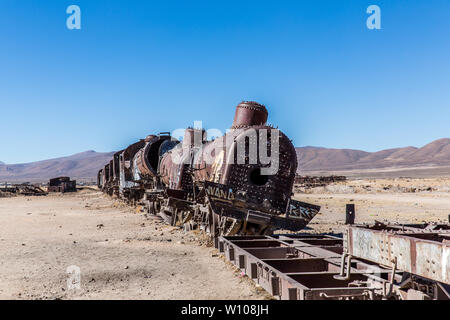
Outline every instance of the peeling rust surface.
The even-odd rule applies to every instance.
[[[352,240],[345,243],[348,243],[345,248],[350,255],[360,258],[369,260],[385,266],[391,266],[395,265],[397,269],[450,285],[450,233],[443,231],[430,231],[426,233],[422,232],[423,229],[419,229],[415,232],[410,228],[408,232],[402,231],[395,231],[391,228],[384,230],[377,226],[350,226],[347,235],[351,236]]]

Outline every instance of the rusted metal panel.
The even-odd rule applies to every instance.
[[[135,155],[139,150],[145,146],[145,140],[141,140],[127,147],[123,152],[121,156],[120,163],[120,184],[122,189],[131,187],[135,185],[133,181],[131,165],[131,162]]]
[[[352,238],[351,244],[347,249],[349,254],[353,256],[358,257],[379,263],[388,266],[392,266],[394,263],[394,258],[397,258],[397,267],[405,271],[411,272],[411,251],[410,242],[408,239],[398,238],[391,238],[389,234],[381,232],[374,232],[371,230],[356,228],[349,228],[349,234]]]
[[[420,241],[415,241],[416,258],[415,269],[414,273],[443,283],[450,284],[450,242],[436,243],[437,242],[418,240]]]
[[[113,156],[113,164],[112,168],[113,178],[114,181],[118,182],[120,178],[120,156],[123,152],[125,150],[120,150],[122,151],[116,152]]]
[[[97,185],[99,189],[102,189],[103,185],[103,178],[104,172],[102,168],[101,171],[100,169],[97,175]]]
[[[374,230],[367,226],[352,226],[348,228],[347,235],[348,239],[345,249],[350,255],[378,263],[385,266],[395,267],[400,270],[421,276],[425,278],[448,284],[450,284],[450,235],[438,232],[432,233],[402,233],[398,231],[394,231]]]
[[[109,169],[108,180],[109,183],[112,183],[114,179],[114,173],[113,160],[110,160],[108,168]]]

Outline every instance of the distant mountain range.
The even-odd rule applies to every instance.
[[[0,163],[0,182],[44,182],[54,177],[63,176],[67,176],[84,181],[95,181],[98,170],[108,162],[112,157],[114,152],[104,153],[100,153],[93,151],[87,151],[70,156],[47,160],[23,164],[14,164],[12,165]]]
[[[332,149],[316,147],[301,147],[296,149],[299,165],[298,174],[318,174],[322,175],[333,174],[341,174],[349,176],[368,177],[391,176],[450,176],[450,138],[435,140],[421,148],[412,147],[398,148],[372,152],[348,149]],[[99,153],[92,150],[66,157],[24,164],[9,165],[0,162],[0,182],[42,182],[56,176],[66,176],[83,181],[95,181],[98,170],[104,166],[112,157],[114,152]]]
[[[420,148],[412,147],[389,149],[376,152],[367,152],[358,150],[344,149],[332,149],[312,147],[306,147],[296,148],[299,165],[299,172],[307,174],[313,172],[327,172],[331,173],[340,172],[344,175],[346,171],[361,172],[370,172],[374,173],[379,172],[407,172],[409,176],[415,176],[411,172],[420,170],[430,172],[431,169],[434,173],[431,175],[450,175],[450,138],[444,138],[432,142]],[[420,176],[427,176],[426,172],[421,172]],[[372,174],[374,177],[379,175]]]

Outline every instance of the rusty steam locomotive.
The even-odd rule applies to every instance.
[[[266,124],[268,113],[266,107],[258,103],[245,101],[237,106],[232,127],[223,136],[207,141],[206,130],[199,128],[187,128],[184,132],[184,137],[181,142],[167,132],[149,136],[114,154],[113,159],[98,172],[98,187],[105,192],[131,202],[143,204],[148,213],[161,216],[167,223],[187,229],[200,228],[215,236],[220,235],[251,234],[269,234],[278,229],[297,231],[303,229],[318,212],[320,207],[291,199],[297,164],[297,159],[295,149],[288,137],[280,131]]]

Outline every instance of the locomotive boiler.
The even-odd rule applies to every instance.
[[[208,140],[207,131],[201,128],[186,128],[181,142],[167,133],[151,135],[114,154],[113,158],[98,174],[98,185],[103,191],[135,203],[142,203],[149,213],[161,216],[166,222],[186,229],[201,228],[212,235],[259,234],[269,234],[278,229],[297,231],[303,229],[306,225],[319,211],[320,207],[291,199],[297,164],[296,150],[288,137],[279,130],[267,125],[268,112],[265,106],[255,102],[244,101],[237,106],[232,126],[224,135]]]

